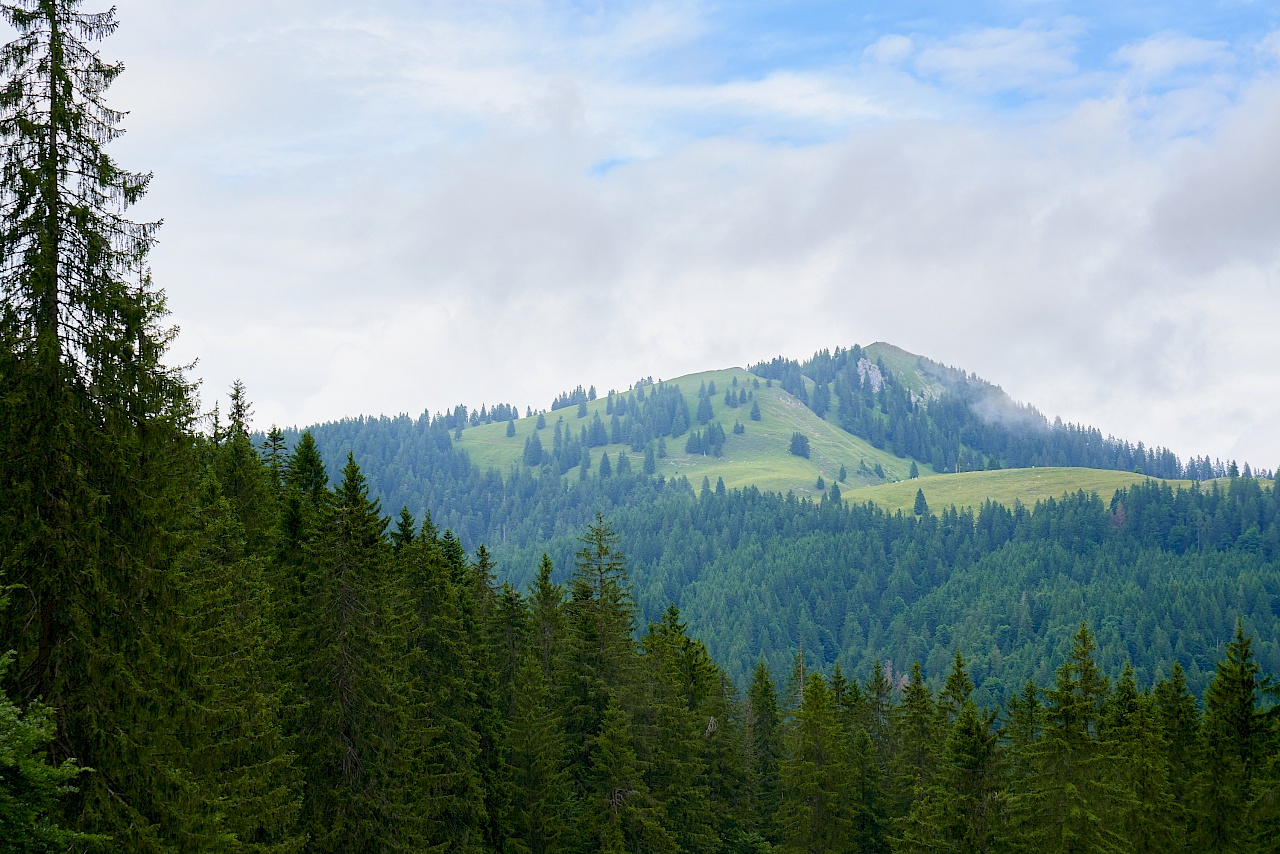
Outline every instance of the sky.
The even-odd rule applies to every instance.
[[[1175,451],[1280,467],[1280,15],[1271,2],[955,2],[474,0],[117,0],[120,29],[101,49],[128,69],[108,94],[129,132],[111,147],[122,166],[155,172],[151,191],[133,216],[165,220],[151,264],[181,332],[171,358],[191,362],[208,407],[238,378],[247,384],[258,427],[506,402],[547,408],[556,393],[579,384],[621,389],[636,381],[882,340],[981,375],[1046,414]]]

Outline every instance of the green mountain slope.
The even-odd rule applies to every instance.
[[[727,435],[722,458],[684,452],[687,434],[664,442],[668,456],[657,461],[657,473],[668,478],[685,477],[697,488],[705,476],[713,486],[721,478],[728,489],[748,487],[817,499],[823,494],[815,485],[820,475],[829,489],[843,464],[848,475],[841,487],[845,502],[871,502],[891,512],[913,510],[916,490],[921,488],[931,509],[977,507],[988,499],[1011,507],[1016,500],[1030,507],[1037,501],[1079,491],[1105,496],[1147,478],[1131,472],[1063,466],[937,474],[927,463],[917,462],[920,480],[909,480],[910,459],[899,458],[838,427],[834,408],[822,419],[793,395],[739,367],[692,374],[665,381],[665,386],[679,386],[691,413],[697,409],[699,388],[715,386],[716,394],[711,396],[713,419],[722,425]],[[550,449],[556,425],[576,435],[597,414],[608,425],[607,398],[587,402],[584,417],[576,405],[544,414],[546,427],[536,430],[537,416],[515,420],[515,434],[508,437],[506,422],[465,428],[456,442],[480,468],[506,472],[520,463],[526,442],[536,431],[543,446]],[[963,374],[888,344],[878,343],[865,349],[902,384],[923,397],[935,397],[947,383],[962,380]],[[624,443],[614,443],[591,449],[592,469],[606,453],[614,466],[620,453],[628,455],[634,468],[640,466],[643,457]],[[750,404],[728,407],[722,397],[725,388],[748,388],[760,407],[761,421],[749,420]],[[810,458],[795,456],[788,450],[795,431],[810,437]],[[563,475],[570,481],[580,478],[578,466]],[[742,436],[731,432],[735,422],[745,426]],[[1170,485],[1189,487],[1192,481],[1173,480]],[[805,380],[810,393],[816,384]],[[874,473],[878,464],[885,477]]]
[[[913,511],[917,489],[922,491],[931,510],[940,511],[948,507],[978,507],[987,499],[1010,507],[1016,501],[1031,507],[1035,502],[1081,491],[1108,498],[1118,490],[1149,479],[1141,474],[1084,468],[1052,467],[944,474],[917,480],[866,487],[846,492],[845,499],[857,502],[869,501],[891,512],[898,510]],[[1191,488],[1192,481],[1165,481],[1175,488]]]
[[[659,619],[671,603],[740,684],[762,658],[775,674],[786,674],[797,648],[817,670],[835,664],[862,677],[887,659],[898,673],[918,659],[931,680],[943,677],[957,648],[966,652],[985,703],[997,702],[1029,677],[1047,680],[1082,617],[1099,629],[1099,650],[1110,671],[1130,660],[1148,682],[1177,660],[1197,691],[1205,686],[1221,639],[1230,635],[1238,618],[1259,635],[1259,654],[1269,670],[1280,671],[1274,602],[1280,602],[1280,518],[1272,485],[1245,475],[1176,492],[1186,481],[1146,478],[1132,469],[1163,473],[1164,457],[1091,430],[1047,424],[1030,410],[992,410],[990,389],[967,387],[934,363],[876,345],[874,362],[847,350],[805,366],[789,361],[689,375],[647,390],[619,421],[619,435],[633,435],[641,453],[622,443],[591,447],[587,477],[580,477],[581,448],[562,437],[611,431],[608,399],[585,402],[586,392],[561,396],[574,404],[550,413],[539,431],[533,418],[486,424],[461,408],[442,416],[348,419],[314,427],[317,446],[332,468],[353,451],[388,512],[404,506],[420,520],[426,512],[468,552],[486,544],[502,579],[527,590],[545,553],[562,581],[571,570],[583,528],[603,512],[628,560],[642,622]],[[704,402],[727,439],[720,458],[684,453],[690,429],[696,433],[699,389],[714,382],[717,392]],[[931,447],[961,474],[937,474],[927,465],[909,480],[910,457],[892,454],[894,447]],[[830,483],[842,464],[848,471],[843,508],[811,500],[819,473]],[[750,405],[728,406],[722,393],[736,381],[760,405],[761,421],[750,421]],[[644,474],[644,442],[668,449],[653,477]],[[789,454],[790,437],[798,431],[809,437],[809,459]],[[934,515],[918,518],[911,512],[916,489],[924,490]],[[725,479],[726,495],[699,494],[703,477]],[[544,459],[524,464],[525,442],[538,435]],[[979,512],[949,512],[987,500],[998,503]],[[613,460],[611,475],[602,476],[602,452]],[[944,391],[920,405],[932,382]],[[1126,513],[1111,512],[1117,488]],[[878,384],[858,377],[875,365]],[[954,438],[973,444],[957,455]],[[1040,462],[1064,458],[1100,464]],[[886,478],[867,475],[878,465]]]
[[[713,484],[722,477],[727,488],[754,486],[764,491],[793,492],[798,496],[816,498],[821,494],[815,485],[820,475],[828,485],[836,481],[842,464],[849,476],[842,488],[881,484],[908,479],[911,461],[875,447],[816,415],[792,395],[738,367],[692,374],[665,381],[665,385],[679,387],[692,413],[697,410],[699,388],[714,385],[717,394],[711,395],[713,419],[721,424],[727,435],[722,458],[685,453],[686,435],[664,441],[668,457],[658,460],[657,473],[667,478],[686,476],[696,488],[704,476]],[[504,473],[521,460],[526,440],[535,433],[537,417],[515,420],[515,436],[508,437],[505,422],[466,428],[455,442],[481,469],[496,468]],[[586,416],[580,417],[576,406],[545,413],[546,425],[538,434],[543,446],[550,449],[556,423],[576,434],[598,413],[607,426],[609,419],[605,397],[586,404]],[[735,381],[752,394],[760,409],[761,421],[750,421],[751,404],[728,407],[721,396]],[[617,443],[591,449],[593,469],[605,452],[615,464],[619,453],[627,453],[634,468],[643,460],[625,444]],[[810,453],[808,459],[790,454],[790,441],[796,431],[809,437]],[[563,475],[572,481],[580,477],[578,466]],[[734,423],[741,423],[746,431],[741,435],[733,434]],[[885,475],[883,479],[873,471],[878,464]],[[933,472],[931,468],[921,465],[921,474]]]

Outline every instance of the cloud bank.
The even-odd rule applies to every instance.
[[[611,13],[554,3],[513,2],[336,4],[121,0],[122,31],[105,48],[129,66],[111,101],[132,111],[116,155],[128,166],[155,170],[154,189],[140,214],[166,218],[153,266],[183,332],[174,359],[196,358],[209,402],[238,377],[247,382],[261,426],[494,402],[546,406],[558,391],[580,383],[622,388],[640,376],[666,376],[832,346],[883,340],[978,373],[1045,412],[1189,455],[1203,453],[1280,466],[1280,190],[1280,37],[1264,32],[1223,39],[1165,30],[1126,40],[1096,58],[1079,49],[1094,23],[1074,17],[971,25],[940,33],[891,28],[854,41],[834,60],[739,74],[708,46],[716,23],[698,4],[639,4]]]

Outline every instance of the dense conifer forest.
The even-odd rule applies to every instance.
[[[310,434],[326,459],[343,459],[353,449],[384,504],[431,516],[472,551],[482,543],[493,553],[499,576],[524,590],[545,551],[565,579],[581,529],[602,511],[628,553],[641,621],[657,620],[672,602],[736,683],[743,684],[760,658],[776,673],[785,672],[796,649],[803,648],[812,664],[867,676],[875,662],[891,661],[900,671],[919,659],[929,679],[945,678],[955,647],[968,650],[979,700],[993,705],[1010,697],[1027,678],[1050,679],[1082,617],[1095,627],[1101,660],[1114,672],[1129,660],[1143,679],[1153,679],[1180,660],[1194,691],[1203,691],[1237,618],[1259,637],[1254,650],[1269,672],[1280,672],[1280,517],[1274,489],[1244,475],[1182,490],[1151,480],[1107,497],[1080,493],[1026,507],[988,503],[974,511],[939,508],[917,517],[832,500],[808,501],[751,489],[729,490],[647,475],[638,468],[561,479],[555,456],[507,472],[481,471],[451,440],[456,429],[439,417],[353,419],[321,425]],[[298,434],[280,431],[272,441],[286,449]]]
[[[507,474],[481,471],[452,446],[446,418],[386,422],[416,439],[393,452],[359,438],[371,421],[346,422],[325,433],[251,435],[250,398],[237,383],[224,419],[204,417],[186,377],[163,361],[173,333],[145,262],[156,228],[124,218],[149,181],[116,165],[104,150],[122,120],[102,99],[121,68],[100,60],[94,45],[115,30],[114,13],[84,14],[78,0],[17,0],[0,6],[18,38],[0,51],[0,136],[5,140],[0,216],[0,850],[22,852],[505,852],[1275,851],[1280,833],[1280,714],[1276,705],[1277,495],[1239,473],[1225,487],[1174,491],[1153,481],[1104,499],[1083,493],[1031,507],[906,514],[658,478],[637,461],[567,484],[556,469],[564,443]],[[691,421],[674,399],[654,395],[653,418]],[[556,403],[580,407],[595,394],[577,388]],[[515,407],[499,405],[486,418],[512,421]]]

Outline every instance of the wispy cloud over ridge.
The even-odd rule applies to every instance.
[[[1271,153],[1280,149],[1280,26],[1260,5],[1228,8],[1232,19],[1153,12],[1150,31],[1119,12],[1053,3],[977,6],[967,18],[942,4],[876,7],[854,19],[844,4],[802,3],[783,21],[766,4],[497,2],[279,2],[121,0],[122,31],[105,48],[129,66],[111,101],[133,112],[118,152],[124,162],[157,172],[147,211],[167,218],[155,269],[185,330],[176,357],[198,356],[210,398],[239,376],[249,384],[260,420],[300,423],[362,412],[415,411],[498,399],[543,406],[566,383],[612,384],[838,344],[884,339],[981,373],[1048,412],[1188,454],[1205,452],[1280,465],[1280,401],[1279,170]]]

